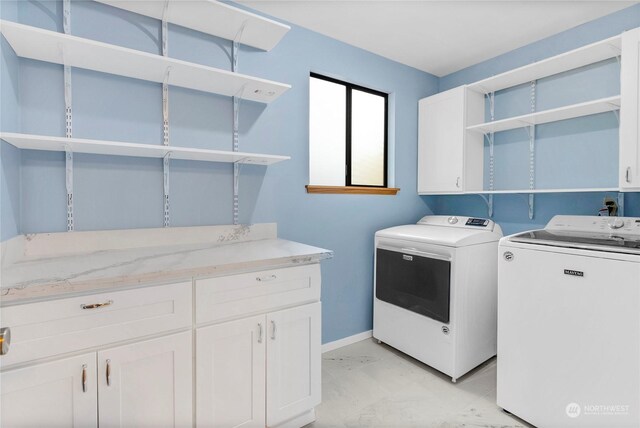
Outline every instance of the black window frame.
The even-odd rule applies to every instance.
[[[345,181],[345,187],[360,187],[383,188],[388,188],[388,121],[389,123],[388,99],[389,93],[382,92],[348,82],[311,72],[309,77],[320,79],[344,86],[346,89],[346,136],[345,140],[346,154]],[[384,101],[384,164],[383,185],[352,184],[351,170],[352,168],[352,128],[352,92],[354,89],[360,91],[383,97]]]

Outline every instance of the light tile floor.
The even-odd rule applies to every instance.
[[[447,376],[384,344],[380,345],[371,338],[357,343],[323,354],[322,369],[322,403],[317,409],[317,420],[307,428],[342,427],[419,427],[432,428],[475,427],[530,427],[526,423],[505,413],[495,404],[496,388],[496,359],[492,359],[461,378],[454,384]]]

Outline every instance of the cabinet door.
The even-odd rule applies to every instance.
[[[274,426],[314,408],[321,400],[321,303],[316,303],[268,314],[267,321],[269,334],[267,348],[267,426]]]
[[[96,353],[90,353],[83,355],[9,371],[0,374],[1,405],[0,426],[8,428],[13,427],[97,427]]]
[[[156,339],[135,343],[98,352],[99,422],[101,427],[188,427],[192,425],[192,332],[185,332]]]
[[[465,87],[460,87],[420,100],[419,104],[418,157],[418,193],[457,193],[463,190],[463,175],[464,159],[463,154],[465,130]]]
[[[266,339],[265,316],[261,315],[198,329],[196,333],[196,422],[199,427],[258,427],[265,428],[265,347]]]
[[[622,38],[621,97],[620,124],[620,189],[625,190],[640,190],[640,70],[640,29],[624,32]]]

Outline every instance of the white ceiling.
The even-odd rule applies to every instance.
[[[349,0],[238,0],[242,4],[265,13],[438,76],[442,76],[488,59],[632,5],[639,1],[550,1],[521,1],[449,0],[445,1],[421,0]]]

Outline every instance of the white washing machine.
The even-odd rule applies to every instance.
[[[373,337],[452,377],[453,381],[496,354],[496,302],[498,241],[502,236],[501,228],[491,220],[479,218],[444,216],[426,216],[415,225],[398,226],[378,231],[375,236],[374,315]]]
[[[553,427],[640,427],[640,218],[619,218],[580,216],[556,216],[542,229],[502,238],[499,249],[498,328],[497,402],[499,406],[540,428]]]

